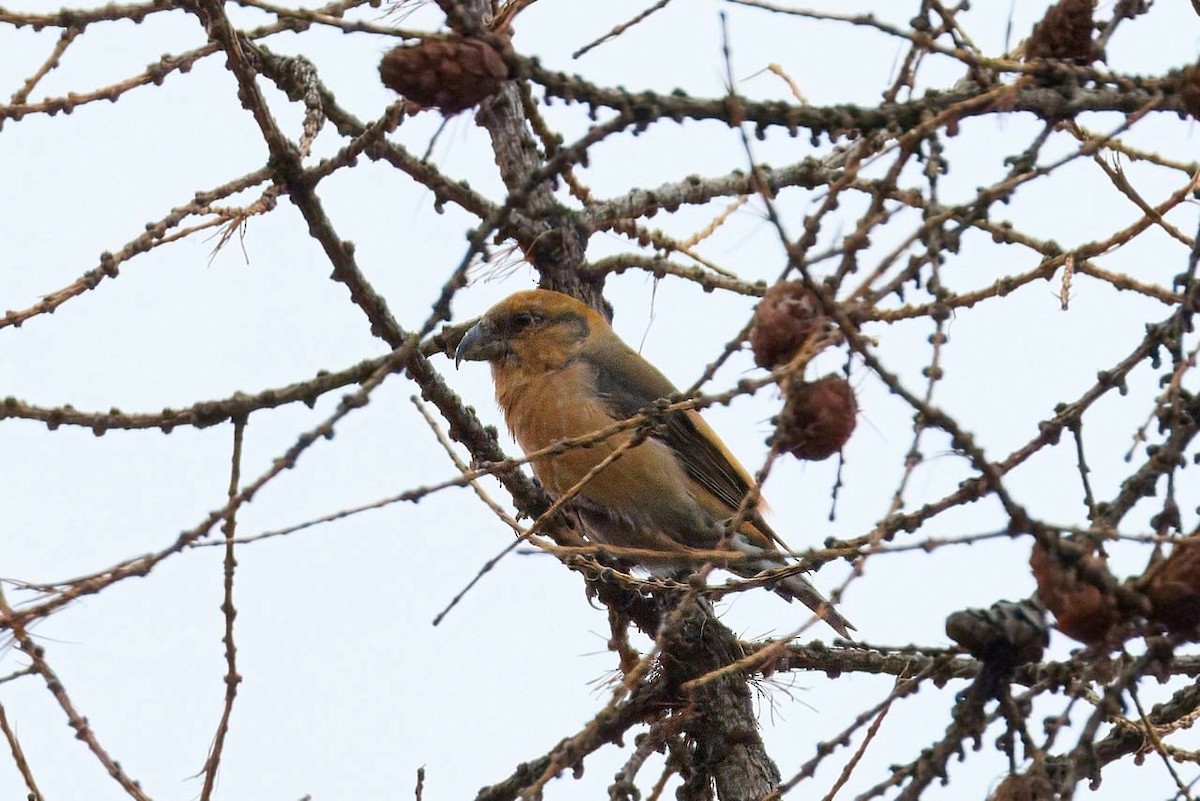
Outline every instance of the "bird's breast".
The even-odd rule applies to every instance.
[[[528,376],[517,369],[495,369],[497,396],[512,434],[527,454],[540,451],[563,440],[587,437],[619,421],[595,389],[595,374],[585,362],[572,362],[559,369]],[[693,516],[696,507],[688,491],[689,479],[670,448],[659,440],[649,439],[629,449],[585,482],[577,495],[621,515],[657,517],[663,514]],[[570,447],[562,452],[532,458],[533,470],[546,489],[556,496],[566,493],[616,450],[625,447],[636,432],[628,429],[586,446]]]

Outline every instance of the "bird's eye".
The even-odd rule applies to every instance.
[[[513,326],[516,331],[520,331],[526,329],[540,321],[540,316],[533,312],[520,312],[513,319]]]

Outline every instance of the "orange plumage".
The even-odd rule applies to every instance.
[[[491,363],[497,398],[510,429],[525,453],[538,451],[564,439],[586,435],[631,417],[660,399],[676,394],[676,388],[654,367],[620,339],[601,315],[572,297],[547,290],[517,292],[489,310],[464,337],[456,351],[456,360],[483,360]],[[697,411],[670,412],[645,440],[621,454],[580,488],[569,508],[577,515],[586,536],[599,543],[650,552],[638,561],[654,570],[695,568],[700,562],[686,557],[694,552],[720,548],[754,557],[730,563],[730,569],[749,575],[786,564],[779,539],[762,518],[760,502],[752,505],[737,531],[725,537],[725,527],[755,483]],[[630,429],[595,444],[532,460],[533,470],[546,489],[556,497],[565,493],[636,434]],[[792,574],[773,585],[783,596],[801,600],[844,637],[853,628],[805,578]]]

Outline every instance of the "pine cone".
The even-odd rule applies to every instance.
[[[799,281],[777,283],[767,291],[755,310],[749,340],[758,366],[770,369],[788,363],[800,350],[811,336],[822,329],[826,323],[826,319],[821,313],[821,306],[816,296]]]
[[[1037,595],[1042,604],[1054,614],[1058,628],[1065,634],[1085,644],[1095,644],[1103,641],[1109,633],[1121,620],[1115,597],[1079,576],[1077,570],[1065,564],[1059,557],[1048,552],[1040,542],[1034,545],[1030,560],[1031,567],[1037,583]],[[1098,570],[1105,569],[1103,561],[1094,554],[1095,546],[1079,561],[1083,564]]]
[[[790,452],[799,459],[821,461],[839,452],[848,440],[856,426],[857,406],[852,386],[843,378],[836,375],[828,375],[811,384],[795,377],[783,383],[785,406],[776,420],[777,426],[772,443],[782,451]]]
[[[1166,626],[1174,634],[1194,630],[1200,622],[1200,535],[1177,543],[1171,553],[1152,578],[1146,592],[1152,606],[1150,618]]]
[[[380,72],[383,83],[409,100],[423,107],[435,108],[448,116],[469,108],[497,92],[510,75],[504,54],[510,47],[506,38],[491,33],[475,37],[464,37],[456,34],[423,39],[418,43],[395,48],[382,57]]]
[[[1057,796],[1052,782],[1044,775],[1033,773],[1009,775],[1000,783],[989,797],[988,801],[1053,801]]]
[[[1049,633],[1043,610],[1031,601],[1014,602],[998,601],[987,609],[969,609],[953,613],[946,620],[945,629],[948,636],[974,656],[1000,671],[1009,671],[1019,665],[1039,661],[1048,642]]]
[[[1050,7],[1041,21],[1036,24],[1025,45],[1025,59],[1060,59],[1071,60],[1084,65],[1092,63],[1100,55],[1092,39],[1094,27],[1093,13],[1095,0],[1061,0]]]
[[[1179,90],[1180,99],[1185,110],[1195,119],[1200,120],[1200,64],[1196,64],[1183,70]]]

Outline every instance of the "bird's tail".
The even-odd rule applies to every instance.
[[[852,639],[850,632],[855,629],[813,585],[800,574],[792,574],[770,584],[773,590],[789,601],[799,600],[843,637],[847,639]],[[734,570],[747,576],[782,567],[786,564],[781,554],[773,549],[767,549],[752,543],[744,536],[735,534],[731,541],[733,547],[745,554],[760,557],[743,563]]]
[[[772,586],[777,593],[790,601],[794,599],[800,601],[844,638],[852,639],[850,632],[856,628],[838,612],[829,601],[808,581],[802,575],[796,574],[784,578]]]

